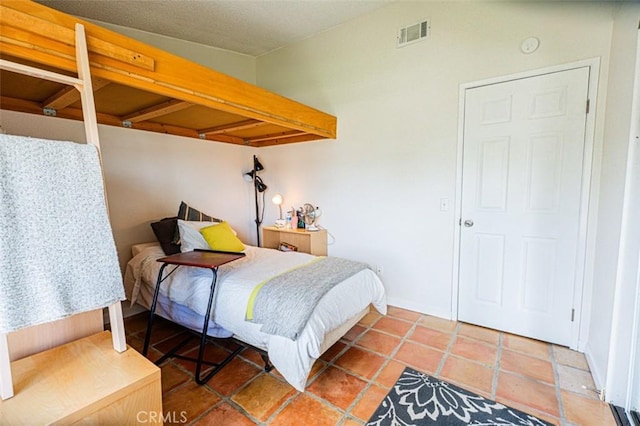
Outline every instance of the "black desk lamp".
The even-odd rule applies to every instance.
[[[265,169],[258,159],[254,154],[253,161],[253,170],[244,174],[244,179],[249,182],[253,182],[254,186],[256,219],[255,217],[257,237],[257,246],[260,247],[260,228],[264,215],[264,193],[268,187],[256,173]],[[263,193],[263,205],[262,216],[259,210],[258,193]]]

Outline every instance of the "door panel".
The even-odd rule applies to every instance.
[[[461,233],[460,249],[459,320],[565,345],[570,344],[572,297],[575,283],[580,215],[583,161],[589,68],[585,67],[469,89],[465,93],[465,105],[462,186],[462,223]]]
[[[504,258],[504,236],[500,235],[482,234],[476,234],[476,254],[477,258],[475,260],[477,281],[476,292],[475,296],[477,301],[488,305],[493,305],[498,308],[502,306]]]
[[[557,213],[561,184],[560,180],[562,162],[558,154],[562,152],[562,144],[561,135],[555,134],[537,135],[529,139],[527,169],[527,211],[532,213],[537,212]]]
[[[500,139],[481,141],[478,169],[479,171],[478,208],[487,211],[505,211],[506,205],[508,174],[509,138],[502,138]]]

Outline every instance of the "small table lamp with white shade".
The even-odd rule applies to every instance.
[[[284,227],[286,223],[282,215],[282,208],[281,206],[283,202],[283,198],[281,194],[277,193],[279,194],[275,194],[272,198],[272,202],[278,206],[279,210],[279,219],[275,221],[275,226],[279,228],[280,228]]]

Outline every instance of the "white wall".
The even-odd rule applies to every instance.
[[[599,229],[617,231],[619,247],[614,277],[604,276],[602,281],[597,281],[593,291],[606,292],[615,283],[615,297],[610,306],[601,306],[594,315],[590,343],[596,364],[608,361],[606,375],[607,400],[625,408],[638,408],[640,404],[640,304],[640,223],[637,216],[640,211],[640,51],[638,25],[640,21],[640,4],[630,5],[621,8],[614,23],[613,42],[617,46],[612,52],[610,77],[611,81],[609,102],[613,106],[607,109],[607,120],[605,136],[610,143],[606,144],[605,158],[613,157],[625,162],[626,167],[617,167],[626,173],[621,182],[612,182],[610,178],[619,178],[618,170],[609,174],[609,179],[602,180],[610,185],[616,184],[616,189],[608,194],[611,204],[602,204],[600,219],[603,221],[620,212],[622,220],[617,229],[608,224],[603,224]],[[635,401],[632,401],[632,383],[635,383]],[[624,191],[620,199],[613,198],[620,190]],[[602,323],[611,323],[611,328],[607,331]],[[608,336],[612,336],[608,348],[605,340]],[[617,257],[607,256],[607,263]],[[636,379],[632,380],[635,365]],[[603,244],[600,248],[604,249],[608,247]],[[613,317],[606,317],[611,312]]]
[[[611,5],[592,3],[397,2],[359,19],[291,46],[258,58],[257,71],[259,85],[335,114],[338,118],[338,138],[334,141],[270,148],[259,151],[264,164],[283,170],[271,184],[273,189],[283,193],[286,205],[311,201],[325,210],[320,222],[336,237],[329,254],[361,259],[384,268],[383,278],[391,304],[446,317],[451,315],[452,299],[453,239],[456,216],[451,206],[448,212],[440,212],[440,198],[447,198],[453,205],[455,190],[459,84],[594,57],[602,57],[601,81],[596,115],[596,156],[601,152],[604,104],[613,14]],[[426,17],[431,19],[431,39],[398,49],[394,46],[397,29]],[[523,55],[519,49],[521,42],[530,35],[540,38],[540,48],[533,55]]]
[[[640,16],[640,4],[629,3],[617,10],[614,16],[606,109],[600,185],[599,207],[597,213],[597,236],[595,257],[596,261],[593,273],[593,314],[590,322],[587,353],[591,369],[598,387],[602,387],[606,381],[614,304],[614,298],[619,259],[618,252],[621,240],[621,225],[631,126],[632,120],[631,116],[637,45],[637,33]],[[628,327],[628,323],[621,326]]]

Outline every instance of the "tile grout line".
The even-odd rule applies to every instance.
[[[199,415],[194,418],[190,423],[191,425],[195,424],[200,420],[207,415],[217,407],[223,403],[227,403],[242,414],[246,415],[249,419],[258,421],[257,425],[262,423],[238,404],[230,398],[238,390],[245,387],[248,383],[252,382],[262,374],[258,373],[254,377],[250,379],[243,385],[239,387],[231,395],[225,395],[213,388],[207,382],[202,386],[211,392],[216,396],[220,398],[220,401],[205,410]],[[171,357],[164,362],[163,365],[170,364],[184,373],[189,377],[188,381],[175,387],[162,395],[164,397],[173,393],[178,389],[186,386],[190,382],[195,380],[195,374],[181,364],[174,362],[175,358]],[[214,342],[209,342],[209,344],[213,344],[217,346],[223,347]],[[156,348],[160,353],[165,354]]]
[[[230,395],[225,395],[210,386],[208,382],[202,385],[214,395],[220,398],[220,401],[206,409],[192,420],[189,424],[195,424],[221,404],[226,403],[245,416],[259,425],[266,425],[266,423],[260,421],[247,411],[241,406],[231,399],[233,395],[250,384],[263,374],[267,374],[262,368],[258,373],[236,389]],[[172,389],[162,394],[163,400],[166,395],[170,395],[178,390],[187,386],[189,382],[194,381],[194,373],[182,365],[175,362],[175,357],[170,357],[162,363],[162,366],[157,366],[160,368],[165,365],[171,365],[181,371],[188,377],[187,381],[176,386]],[[181,331],[177,333],[150,345],[150,349],[152,348],[164,356],[165,352],[158,349],[155,345],[166,341],[185,332]],[[208,344],[212,344],[221,348],[226,351],[230,351],[225,347],[213,341],[208,341]],[[198,348],[196,347],[181,353],[188,353]],[[257,365],[251,361],[247,360],[251,365]],[[273,375],[273,377],[281,381],[279,377]],[[131,335],[134,336],[139,333],[135,333]],[[190,331],[185,328],[188,333]]]
[[[562,394],[560,384],[559,371],[558,366],[552,344],[549,344],[550,357],[554,374],[554,386],[558,403],[559,415],[560,420],[561,424],[567,424],[566,415],[562,398]]]
[[[393,359],[395,355],[400,349],[401,346],[408,340],[408,336],[415,330],[417,323],[423,315],[414,320],[411,326],[401,338],[396,347],[390,354],[384,356],[385,360],[376,373],[371,378],[366,380],[366,384],[365,386],[354,400],[347,408],[345,411],[349,416],[358,418],[356,416],[351,414],[351,412],[363,398],[367,391],[376,383],[375,381],[382,371]],[[401,337],[376,329],[372,327],[382,318],[382,316],[372,323],[367,331],[373,330],[396,337]],[[407,322],[409,321],[397,317],[389,316],[391,318]],[[339,368],[346,372],[347,371],[334,364],[334,367]],[[353,371],[349,374],[355,375]],[[354,345],[356,340],[351,343]],[[370,351],[378,354],[375,351]]]
[[[344,371],[361,379],[366,379],[354,374],[335,364],[335,361],[345,354],[350,349],[355,346],[355,343],[367,332],[373,328],[373,326],[382,316],[380,317],[371,323],[372,324],[365,325],[359,322],[355,325],[359,325],[365,329],[350,341],[347,341],[344,348],[341,350],[328,361],[322,360],[327,363],[308,381],[307,385],[310,385],[314,382],[331,366],[340,370]],[[327,400],[311,392],[305,392],[306,395],[316,400],[322,404],[337,411],[342,416],[338,424],[343,424],[345,421],[350,419],[355,421],[358,418],[351,415],[350,411],[351,405],[346,410],[339,407]],[[268,418],[266,424],[275,419],[276,414],[274,411],[274,414]],[[293,397],[289,399],[285,405],[289,405],[297,394]],[[368,382],[361,392],[365,391],[368,388],[369,384]],[[338,342],[343,341],[340,338]],[[277,412],[281,411],[279,408]]]
[[[404,344],[408,341],[410,341],[409,337],[415,330],[419,326],[423,326],[426,328],[447,334],[449,333],[424,325],[420,325],[420,320],[428,315],[422,314],[417,319],[412,321],[412,325],[402,336],[398,336],[385,331],[376,329],[373,327],[378,320],[371,324],[366,331],[373,330],[389,336],[400,337],[400,340],[394,349],[387,355],[382,354],[366,348],[358,346],[358,349],[384,356],[385,360],[376,373],[369,379],[356,374],[339,366],[334,364],[333,366],[359,378],[365,380],[367,384],[346,411],[352,417],[357,418],[350,413],[362,398],[368,389],[377,384],[376,380],[388,364],[392,361],[396,361],[405,367],[410,367],[403,362],[394,360],[396,355]],[[447,347],[448,351],[453,345],[460,325],[458,322],[455,328],[451,334],[450,341]],[[443,353],[439,366],[439,368],[442,361],[446,356],[446,352],[441,350],[419,342],[413,342],[417,344]],[[391,316],[390,317],[406,322],[411,322],[403,318]],[[353,347],[356,343],[356,340],[353,340]],[[366,332],[364,332],[359,335],[360,336]],[[343,421],[347,420],[343,417]]]
[[[365,393],[376,384],[376,380],[386,366],[390,363],[402,344],[408,339],[408,336],[415,328],[422,315],[412,322],[411,321],[396,317],[387,313],[388,317],[405,322],[410,322],[413,324],[402,337],[382,330],[375,329],[374,326],[379,320],[386,316],[381,316],[373,322],[356,338],[350,342],[350,345],[341,351],[339,355],[333,358],[334,361],[340,358],[349,349],[353,347],[383,357],[384,361],[373,376],[369,379],[344,368],[332,362],[333,367],[341,370],[348,374],[352,375],[366,382],[365,386],[351,404],[347,408],[339,424],[343,424],[350,419],[358,422],[363,423],[360,419],[351,412],[364,397]],[[365,347],[356,346],[357,341],[367,332],[372,330],[388,336],[401,337],[394,351],[393,349],[389,355],[380,353]]]
[[[339,359],[350,349],[356,346],[356,342],[366,333],[373,330],[373,326],[384,316],[381,316],[371,323],[357,336],[345,346],[342,351],[339,352],[325,368],[328,368],[330,363],[334,368],[338,368],[348,374],[350,374],[360,378],[359,375],[352,374],[355,372],[349,372],[336,364],[335,362]],[[341,410],[342,414],[339,424],[343,424],[350,419],[359,419],[351,413],[351,411],[363,397],[366,392],[372,385],[373,378],[372,380],[367,379],[363,388],[359,393],[354,400],[345,410]],[[381,370],[386,362],[386,360],[380,368]],[[331,407],[336,405],[330,403]]]
[[[456,322],[456,326],[451,334],[451,337],[449,343],[446,348],[437,368],[436,367],[435,376],[436,378],[440,378],[441,373],[447,358],[451,355],[451,350],[458,336],[459,330],[461,326],[461,322]]]
[[[311,377],[306,384],[305,389],[319,378],[323,372],[332,366],[341,370],[346,371],[333,363],[356,344],[354,343],[365,333],[371,329],[373,325],[380,319],[378,318],[369,325],[365,325],[359,322],[355,325],[359,325],[365,329],[350,341],[347,341],[344,348],[341,350],[328,361],[323,360],[326,364]],[[327,400],[311,392],[304,392],[307,396],[336,411],[342,415],[339,424],[353,417],[347,410],[344,410]],[[297,398],[301,392],[297,392],[289,398],[263,422],[259,422],[260,425],[267,425],[274,420],[280,412],[281,412]],[[255,377],[234,391],[234,394],[247,387],[250,383],[254,381]],[[253,419],[255,417],[249,416]],[[342,341],[341,338],[338,342]],[[351,372],[350,374],[355,375]]]
[[[491,395],[491,399],[495,401],[496,397],[500,369],[501,363],[501,358],[503,349],[504,339],[504,332],[499,332],[498,344],[497,351],[496,362],[494,368],[494,373],[492,383]]]

